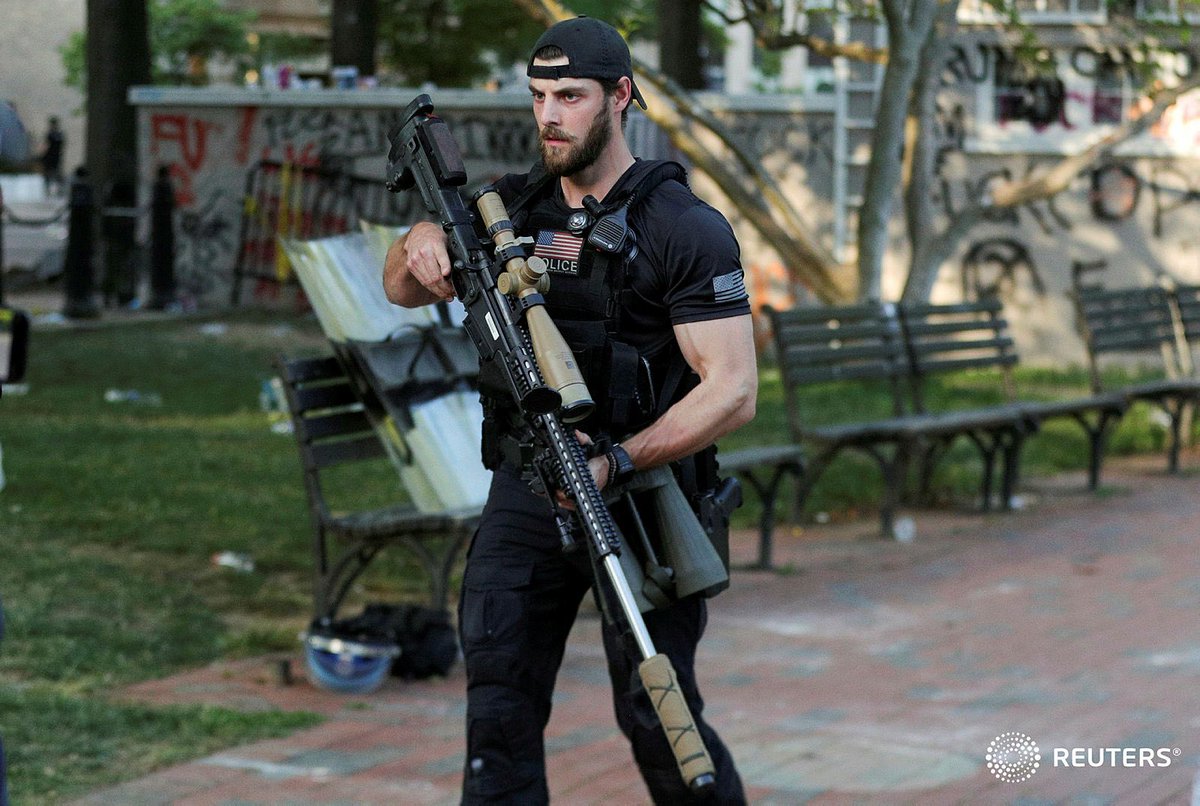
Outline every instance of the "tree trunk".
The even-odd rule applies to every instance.
[[[135,183],[138,175],[136,113],[127,100],[129,87],[150,84],[150,57],[146,0],[87,0],[87,78],[86,111],[87,116],[86,163],[98,199],[102,200],[114,181]]]
[[[925,42],[920,57],[920,65],[914,88],[910,118],[904,194],[907,231],[910,249],[910,266],[902,296],[904,302],[925,302],[929,300],[941,263],[932,263],[926,257],[938,233],[935,229],[937,221],[933,198],[939,150],[942,141],[937,130],[937,97],[940,81],[940,69],[956,26],[957,0],[940,8],[937,20]]]
[[[896,0],[885,2],[889,57],[880,91],[880,100],[871,141],[871,154],[867,169],[858,226],[858,293],[860,300],[881,298],[883,259],[887,250],[889,225],[895,193],[902,177],[902,161],[905,145],[905,125],[911,93],[917,74],[922,46],[928,37],[936,10],[936,0],[915,0],[911,5],[910,19],[906,19]]]
[[[686,89],[703,89],[705,85],[701,52],[701,13],[702,3],[698,0],[658,0],[658,17],[660,70]]]
[[[376,72],[376,47],[378,39],[379,8],[378,0],[333,0],[331,14],[330,59],[333,67],[350,66],[356,67],[360,76],[373,76]]]

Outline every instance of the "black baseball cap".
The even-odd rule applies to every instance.
[[[533,78],[558,79],[568,77],[615,80],[623,76],[630,79],[633,97],[645,110],[646,104],[633,80],[631,57],[627,44],[615,28],[600,20],[584,16],[558,22],[543,33],[534,46],[533,55],[546,46],[557,46],[570,61],[565,65],[553,66],[535,65],[532,53],[526,75]]]

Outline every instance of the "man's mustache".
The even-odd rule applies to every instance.
[[[540,139],[543,143],[549,139],[553,139],[570,141],[575,139],[564,131],[553,127],[546,127],[539,135]]]

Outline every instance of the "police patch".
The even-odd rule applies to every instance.
[[[535,241],[533,254],[546,260],[549,271],[558,273],[579,274],[579,259],[583,243],[582,238],[563,231],[540,230]]]
[[[713,278],[714,301],[719,302],[725,302],[741,300],[748,297],[744,284],[743,272],[738,270],[722,275]]]

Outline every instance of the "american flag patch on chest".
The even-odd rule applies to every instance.
[[[714,301],[720,302],[734,301],[744,299],[748,296],[744,284],[743,272],[739,270],[722,275],[713,278]]]
[[[549,264],[549,270],[558,272],[577,273],[579,259],[583,242],[582,238],[563,231],[540,230],[536,238],[533,254],[546,260]]]

